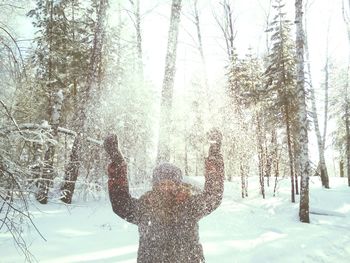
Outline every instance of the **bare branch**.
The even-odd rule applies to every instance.
[[[10,112],[5,104],[1,99],[0,102],[0,103],[4,108],[8,116],[16,127],[19,133],[22,135],[21,131],[16,121],[12,116]]]
[[[21,51],[18,45],[16,40],[15,39],[4,27],[0,26],[1,31],[2,30],[8,35],[15,45],[19,53],[20,59],[22,63],[23,71],[26,78],[27,78],[26,72],[24,66],[24,62]]]
[[[17,9],[21,9],[24,10],[25,8],[11,4],[0,4],[0,8],[6,7],[6,6]]]

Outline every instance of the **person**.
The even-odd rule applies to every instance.
[[[138,199],[131,196],[129,189],[127,175],[127,165],[118,148],[118,141],[115,135],[108,136],[104,142],[105,149],[113,161],[108,166],[108,187],[110,200],[114,213],[125,220],[138,226],[139,234],[139,245],[137,263],[197,263],[204,262],[203,250],[199,240],[199,232],[198,221],[216,209],[222,201],[224,186],[224,163],[220,151],[222,134],[216,130],[211,135],[217,140],[211,143],[208,156],[205,160],[205,183],[204,190],[196,194],[191,189],[190,185],[183,182],[181,169],[170,163],[162,163],[154,168],[152,179],[152,190],[147,192]]]

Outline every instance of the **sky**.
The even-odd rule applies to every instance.
[[[343,62],[347,47],[346,32],[341,13],[341,0],[314,0],[307,12],[308,20],[308,30],[311,60],[314,78],[317,85],[325,59],[328,23],[330,23],[329,38],[329,52],[331,56]],[[145,70],[157,85],[161,85],[165,60],[166,44],[170,13],[170,0],[157,2],[161,3],[151,12],[143,18],[143,40],[145,55]],[[263,54],[265,50],[265,41],[266,15],[270,0],[234,0],[233,4],[236,29],[237,34],[235,44],[238,53],[242,56],[247,52],[250,46],[256,54]],[[223,39],[220,31],[213,16],[220,8],[219,1],[205,1],[199,1],[201,25],[203,39],[204,51],[207,61],[208,71],[212,78],[222,73],[226,62]],[[196,47],[196,33],[195,28],[188,18],[190,14],[190,0],[185,0],[182,13],[179,37],[177,68],[177,79],[188,78],[200,65],[200,61]],[[294,1],[287,0],[286,10],[291,20],[294,20]],[[146,1],[142,1],[141,10],[149,10]],[[273,10],[271,10],[270,20],[273,16]]]

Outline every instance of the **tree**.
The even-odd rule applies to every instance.
[[[325,97],[324,130],[323,137],[320,131],[317,113],[317,108],[316,104],[315,91],[312,81],[311,70],[311,65],[309,57],[309,51],[307,37],[307,20],[305,15],[304,22],[305,20],[305,41],[304,46],[305,52],[305,56],[307,63],[307,73],[308,79],[307,83],[309,86],[310,96],[312,107],[312,113],[311,113],[313,120],[317,140],[319,155],[319,165],[321,178],[322,186],[329,189],[329,182],[328,173],[325,160],[325,150],[326,130],[328,118],[328,88],[329,84],[328,81],[329,69],[328,60],[329,62],[328,55],[328,36],[327,39],[327,44],[325,72]]]
[[[47,99],[47,110],[45,118],[51,124],[52,130],[53,140],[57,142],[57,130],[60,123],[61,113],[64,97],[63,93],[66,88],[66,80],[64,74],[68,66],[62,55],[62,51],[67,49],[66,45],[68,42],[68,35],[67,31],[68,25],[64,15],[64,9],[63,2],[57,3],[51,0],[43,1],[38,0],[36,9],[30,11],[28,16],[35,17],[34,27],[36,26],[40,35],[37,41],[37,47],[33,59],[36,66],[36,76],[39,81],[39,84],[44,91]],[[47,203],[49,189],[54,175],[53,161],[55,153],[55,143],[50,143],[45,151],[44,160],[44,167],[38,182],[38,191],[36,195],[37,200],[43,204]]]
[[[332,87],[333,92],[330,97],[330,118],[335,120],[337,129],[333,131],[331,135],[333,139],[332,143],[339,156],[340,176],[344,176],[344,163],[347,169],[347,160],[348,144],[347,144],[349,128],[347,128],[350,124],[347,116],[349,112],[348,106],[350,102],[348,93],[349,81],[349,65],[346,66],[332,69],[330,76],[331,76],[330,81],[332,83]]]
[[[172,109],[173,91],[175,71],[176,55],[177,45],[178,31],[180,20],[181,4],[182,0],[173,0],[172,2],[170,23],[168,37],[168,42],[166,58],[165,65],[165,69],[163,81],[161,100],[161,113],[159,128],[158,150],[157,159],[157,163],[159,163],[170,160],[170,139],[171,127]]]
[[[235,130],[231,128],[230,137],[234,146],[227,158],[239,160],[238,167],[236,167],[237,173],[240,174],[241,180],[242,198],[247,197],[248,179],[249,169],[253,158],[252,147],[257,147],[259,166],[260,190],[264,199],[265,197],[264,177],[266,176],[265,161],[265,148],[263,145],[266,138],[263,134],[262,113],[259,109],[260,104],[258,105],[259,100],[255,95],[262,87],[262,66],[259,60],[248,53],[244,59],[239,59],[236,55],[228,68],[228,79],[227,94],[230,100],[230,106],[232,109],[233,120],[227,122],[229,126],[236,126]],[[251,131],[255,130],[256,134],[247,132],[247,129]],[[246,146],[253,143],[256,145],[250,147]],[[255,134],[257,146],[253,139]]]
[[[94,22],[91,16],[88,17],[92,12],[81,7],[81,3],[77,0],[64,0],[60,1],[46,0],[37,0],[35,9],[31,10],[27,15],[33,18],[33,25],[37,29],[35,41],[36,48],[32,57],[31,66],[34,71],[33,76],[36,80],[31,87],[26,88],[22,96],[31,89],[36,103],[31,105],[39,104],[41,107],[35,111],[30,110],[31,117],[29,118],[31,122],[48,121],[53,139],[48,145],[44,147],[43,165],[41,165],[38,181],[39,190],[38,188],[37,198],[40,203],[47,203],[48,193],[53,178],[57,172],[54,166],[54,160],[56,156],[56,148],[59,140],[57,131],[59,125],[69,126],[68,124],[72,121],[76,111],[76,106],[79,101],[78,97],[84,92],[82,88],[84,82],[87,77],[88,71],[89,57],[93,33]],[[24,102],[19,101],[20,104]]]
[[[295,0],[295,12],[296,34],[296,44],[297,64],[296,62],[297,70],[297,93],[298,109],[297,113],[298,119],[298,125],[299,131],[298,136],[298,140],[300,143],[299,155],[298,157],[300,166],[299,170],[301,174],[301,189],[299,213],[299,217],[301,222],[308,223],[310,222],[309,215],[309,168],[308,145],[308,125],[306,105],[305,80],[304,73],[304,45],[305,39],[303,25],[303,0]]]
[[[33,131],[29,133],[23,132],[10,112],[9,107],[0,99],[0,112],[2,128],[0,132],[0,148],[1,146],[0,156],[0,231],[9,233],[20,252],[25,256],[26,260],[30,261],[34,260],[33,256],[30,252],[27,244],[25,229],[29,226],[33,227],[44,240],[46,239],[40,233],[33,222],[29,207],[28,193],[32,188],[32,183],[30,179],[33,177],[30,167],[31,160],[29,158],[30,152],[25,150],[25,146],[36,140],[44,140],[48,138],[38,130]],[[21,145],[21,151],[17,150],[18,145]],[[6,131],[13,130],[11,133]]]
[[[143,75],[143,55],[142,42],[141,23],[140,3],[140,0],[129,0],[130,4],[131,4],[133,9],[131,12],[133,16],[131,17],[133,24],[135,28],[136,36],[137,56],[138,61],[139,73],[142,77]]]
[[[284,5],[281,0],[276,0],[274,7],[277,13],[273,21],[269,30],[272,32],[271,39],[272,48],[268,58],[268,66],[264,74],[266,79],[266,88],[261,92],[265,93],[265,97],[269,102],[269,113],[276,118],[281,118],[285,125],[288,149],[289,161],[289,167],[291,182],[291,201],[295,203],[295,183],[294,179],[295,175],[295,160],[293,152],[293,141],[295,145],[296,139],[293,140],[293,134],[292,128],[295,124],[296,103],[295,76],[295,47],[290,34],[291,28],[290,30],[291,23],[286,17],[286,13],[283,11]]]
[[[75,117],[74,126],[76,127],[77,135],[74,140],[70,156],[70,159],[65,172],[65,182],[61,188],[62,195],[61,200],[66,203],[71,203],[74,192],[76,180],[77,180],[79,173],[81,158],[83,151],[83,141],[85,141],[86,133],[85,133],[87,118],[88,120],[87,112],[89,103],[91,102],[91,98],[94,87],[98,83],[101,64],[103,60],[102,56],[103,52],[102,51],[105,43],[104,34],[107,5],[107,0],[99,0],[96,4],[96,8],[97,14],[91,51],[87,74],[85,83],[81,92],[80,100],[77,106],[77,110],[75,113]]]
[[[204,173],[203,161],[204,157],[204,143],[206,139],[204,132],[204,125],[199,100],[194,100],[192,103],[191,111],[193,114],[193,121],[190,123],[192,124],[189,128],[187,132],[187,136],[186,140],[189,144],[189,148],[194,152],[195,158],[195,174],[196,176],[205,174]]]
[[[215,14],[214,13],[214,17],[217,22],[217,23],[221,30],[225,41],[226,47],[226,51],[229,63],[233,61],[235,57],[235,50],[234,41],[236,37],[236,33],[234,25],[233,11],[233,7],[232,3],[228,0],[223,0],[223,1],[219,3],[221,4],[223,9],[221,15]]]
[[[197,33],[198,49],[200,56],[202,64],[202,68],[204,81],[204,91],[206,95],[205,99],[208,105],[209,111],[207,114],[210,114],[211,106],[211,101],[209,93],[209,87],[207,69],[203,46],[202,33],[200,19],[200,14],[198,8],[198,0],[194,0],[193,4],[194,12],[193,16],[194,18],[194,22],[196,29]]]
[[[346,157],[347,173],[348,181],[348,185],[350,188],[350,114],[348,92],[349,83],[348,78],[349,78],[350,60],[350,52],[348,55],[348,64],[347,79],[345,86],[345,99],[344,120],[346,134],[345,132]],[[350,46],[350,19],[349,15],[345,12],[344,1],[343,2],[342,10],[343,15],[344,23],[345,21],[348,37],[348,41]],[[348,11],[350,8],[350,3],[348,0],[347,5]]]

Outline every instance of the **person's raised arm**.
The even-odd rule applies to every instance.
[[[138,224],[139,212],[139,201],[135,198],[131,197],[129,190],[127,175],[127,165],[118,147],[118,141],[116,135],[108,135],[104,141],[104,147],[106,151],[109,155],[112,162],[108,166],[108,185],[109,195],[113,211],[119,216],[124,219],[131,223]]]
[[[203,193],[202,193],[191,198],[188,208],[189,216],[197,220],[209,214],[213,211],[219,206],[221,202],[223,197],[224,185],[224,163],[223,158],[221,152],[221,146],[222,136],[219,130],[213,129],[209,135],[210,144],[209,153],[207,158],[205,158],[205,184]]]

